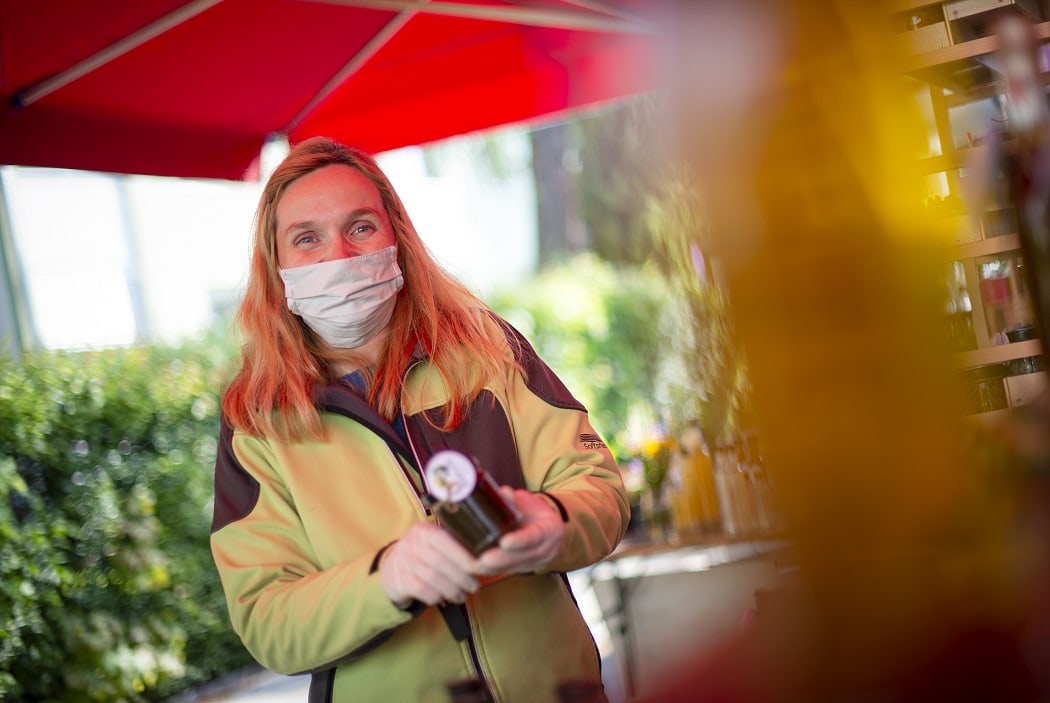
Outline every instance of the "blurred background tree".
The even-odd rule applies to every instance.
[[[647,202],[659,182],[656,164],[659,160],[650,143],[654,115],[659,106],[653,97],[641,97],[624,101],[530,131],[538,226],[539,263],[541,268],[572,254],[587,251],[606,261],[632,265],[643,265],[653,253],[650,225],[646,217]]]

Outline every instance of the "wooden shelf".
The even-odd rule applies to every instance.
[[[990,35],[931,51],[911,55],[907,60],[907,68],[909,72],[920,72],[928,76],[931,69],[974,60],[981,56],[996,52],[999,47],[998,37]],[[1044,41],[1050,38],[1050,22],[1043,22],[1035,25],[1037,38]]]
[[[1037,356],[1042,354],[1041,340],[1035,339],[956,353],[952,355],[953,365],[958,368],[967,368],[999,363],[1032,356]]]
[[[1001,95],[1005,92],[1005,87],[1001,80],[989,84],[973,87],[964,92],[957,92],[949,93],[944,96],[945,105],[950,108],[955,107],[984,99],[988,99]],[[1050,85],[1050,72],[1041,72],[1040,77],[1042,85],[1046,86]]]
[[[909,71],[915,71],[933,68],[971,59],[994,52],[998,49],[998,39],[994,36],[986,36],[932,51],[914,54],[909,57],[907,65]]]
[[[999,51],[999,37],[991,35],[940,48],[913,54],[905,58],[906,71],[925,81],[946,87],[958,95],[952,101],[966,102],[962,95],[968,95],[971,89],[981,92],[982,97],[989,97],[997,91],[988,79],[996,73],[983,64],[981,58]],[[1035,36],[1040,41],[1050,40],[1050,22],[1039,22],[1035,27]],[[981,74],[977,80],[973,78],[975,72]]]
[[[966,422],[978,423],[988,425],[996,425],[1009,420],[1013,412],[1009,407],[1000,409],[971,414],[963,416]]]
[[[1004,235],[952,245],[945,250],[949,260],[960,260],[992,255],[1018,250],[1022,247],[1018,233]]]
[[[911,50],[904,58],[905,74],[928,85],[933,122],[943,153],[918,159],[919,169],[926,175],[943,174],[950,197],[960,198],[966,187],[965,169],[982,158],[981,146],[956,146],[951,108],[1002,94],[1004,90],[998,54],[1000,44],[998,36],[986,34],[992,27],[993,17],[1003,12],[1021,11],[1030,17],[1048,17],[1050,0],[1043,0],[1038,5],[1028,0],[985,0],[970,2],[928,2],[924,0],[891,0],[898,26],[910,25],[899,37]],[[977,258],[1021,250],[1021,236],[1009,230],[1017,228],[1015,213],[986,214],[1013,207],[989,207],[980,213],[974,213],[969,227],[961,218],[970,217],[965,210],[957,212],[941,203],[933,213],[946,219],[943,230],[958,225],[952,245],[947,239],[942,249],[944,260],[961,262],[967,291],[972,304],[973,329],[979,349],[951,354],[950,363],[957,370],[972,369],[1043,355],[1043,344],[1037,339],[998,345],[991,345],[993,336],[984,331],[988,327]],[[1050,21],[1037,20],[1033,26],[1036,39],[1044,46],[1050,41]],[[975,415],[975,421],[990,421],[1008,416],[1009,410]],[[963,239],[988,233],[1004,234],[957,243]],[[1049,70],[1040,76],[1044,85],[1050,85]],[[1008,151],[1010,141],[1003,141],[998,147]],[[937,9],[943,14],[943,27],[937,15]]]

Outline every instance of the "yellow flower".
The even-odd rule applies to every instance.
[[[652,438],[645,441],[642,446],[642,455],[646,458],[657,458],[664,448],[666,440]]]
[[[644,465],[646,482],[655,490],[659,490],[666,476],[670,461],[670,455],[673,444],[672,440],[652,438],[643,442],[639,457]]]

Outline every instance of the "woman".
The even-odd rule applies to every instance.
[[[371,156],[319,137],[298,144],[272,175],[260,199],[249,280],[237,320],[244,333],[241,368],[223,395],[223,424],[216,470],[212,547],[234,627],[256,660],[278,673],[312,673],[310,701],[447,701],[450,681],[481,679],[497,702],[555,701],[555,685],[570,680],[600,681],[596,649],[563,575],[608,556],[624,533],[630,511],[618,468],[579,404],[523,338],[437,265],[419,238],[392,186]],[[474,458],[496,479],[522,516],[521,525],[476,558],[437,523],[431,512],[420,470],[433,452],[454,448]]]

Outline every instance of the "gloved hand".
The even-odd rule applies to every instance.
[[[447,532],[433,522],[421,522],[412,526],[382,557],[379,568],[382,588],[394,604],[401,608],[407,607],[414,599],[432,606],[444,602],[463,603],[468,593],[474,593],[478,588],[478,581],[473,575],[477,570],[477,560]]]
[[[478,573],[488,575],[507,573],[529,573],[539,570],[554,558],[560,549],[565,533],[565,526],[560,513],[549,501],[538,494],[505,486],[499,489],[516,506],[523,517],[521,527],[502,536],[497,546],[487,550],[478,557]]]

